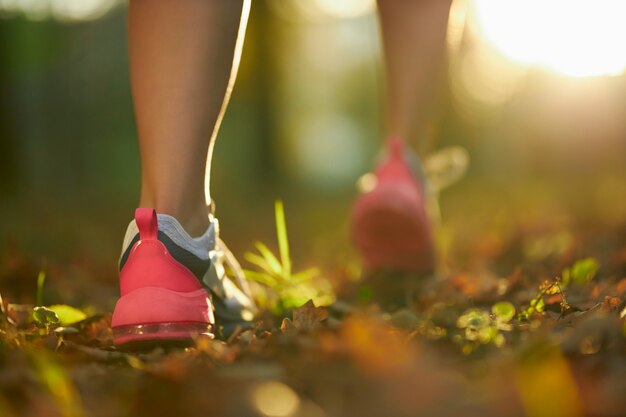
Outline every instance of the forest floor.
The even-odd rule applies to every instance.
[[[7,245],[0,254],[0,280],[3,289],[0,316],[0,416],[238,416],[366,417],[371,416],[528,416],[533,417],[626,416],[626,218],[601,211],[604,203],[596,201],[590,215],[578,216],[540,200],[522,209],[524,216],[492,209],[474,210],[483,222],[463,222],[462,214],[449,222],[441,236],[444,267],[434,276],[421,277],[389,272],[363,273],[350,262],[337,261],[330,274],[337,300],[323,308],[309,302],[300,307],[262,313],[253,329],[238,331],[226,340],[199,337],[186,349],[156,349],[140,352],[123,352],[113,347],[108,304],[98,305],[97,297],[115,296],[115,284],[89,269],[89,260],[48,263],[43,269],[19,248]],[[49,305],[48,300],[71,305],[82,296],[81,310]],[[26,303],[25,292],[38,293]]]

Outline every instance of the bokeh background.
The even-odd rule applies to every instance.
[[[486,251],[497,249],[498,229],[513,228],[532,233],[564,233],[575,224],[619,223],[626,219],[626,45],[626,6],[618,0],[524,0],[455,0],[448,31],[449,62],[441,109],[429,129],[434,148],[458,144],[468,149],[472,161],[466,178],[441,195],[443,223],[439,232],[450,268],[473,261],[468,245]],[[117,0],[0,0],[0,243],[5,278],[18,267],[32,272],[33,286],[39,265],[48,265],[50,279],[86,279],[89,286],[101,281],[114,287],[121,238],[138,200],[139,161],[129,84],[125,2]],[[237,255],[251,249],[257,239],[274,246],[273,200],[283,198],[296,267],[319,266],[330,276],[356,260],[349,241],[348,217],[357,179],[373,165],[381,142],[382,74],[379,33],[374,0],[254,0],[238,82],[216,146],[212,186],[224,237]],[[72,269],[55,272],[54,265],[72,265]],[[2,282],[3,289],[18,285],[11,280]]]

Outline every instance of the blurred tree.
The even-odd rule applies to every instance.
[[[15,191],[16,187],[17,170],[16,151],[16,129],[14,115],[11,110],[10,99],[9,74],[9,68],[5,65],[0,65],[0,197],[5,197]],[[4,22],[6,21],[0,19],[0,62],[7,62],[9,58],[9,49],[7,39],[9,39],[9,29]]]

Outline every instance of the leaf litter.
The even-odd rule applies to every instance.
[[[294,276],[307,286],[316,282],[313,274],[293,274],[283,213],[277,214],[278,256],[272,254],[270,245],[256,244],[260,254],[248,257],[267,303],[253,328],[239,330],[225,341],[198,336],[189,347],[177,349],[156,348],[145,352],[124,352],[113,347],[108,309],[80,308],[64,304],[47,304],[45,270],[31,277],[37,289],[30,305],[5,290],[0,307],[0,416],[324,416],[564,416],[626,416],[626,273],[623,244],[618,238],[614,247],[586,242],[584,252],[571,248],[583,238],[574,230],[536,237],[512,232],[505,236],[479,236],[464,249],[478,260],[471,265],[431,277],[380,271],[334,283],[335,295],[309,289],[295,294],[290,281]],[[1,276],[21,274],[13,263]],[[23,260],[25,275],[37,270]],[[313,294],[313,300],[302,300],[302,294]],[[58,283],[46,282],[47,289]]]

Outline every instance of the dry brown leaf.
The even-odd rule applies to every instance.
[[[320,323],[328,318],[328,312],[326,308],[322,307],[315,307],[314,302],[310,300],[302,306],[294,310],[292,314],[293,318],[293,326],[297,329],[303,331],[309,331],[320,325]]]
[[[408,366],[412,359],[412,352],[411,345],[407,342],[406,337],[401,337],[399,333],[390,326],[371,317],[352,316],[345,320],[341,332],[342,339],[348,351],[364,371],[374,374],[386,374],[396,372]]]
[[[451,278],[451,285],[457,290],[461,292],[466,296],[474,298],[487,293],[494,292],[497,288],[499,283],[497,278],[489,273],[481,274],[460,273]]]
[[[608,313],[617,311],[620,306],[622,303],[621,299],[617,297],[607,296],[606,296],[602,304],[601,308],[603,311]]]

